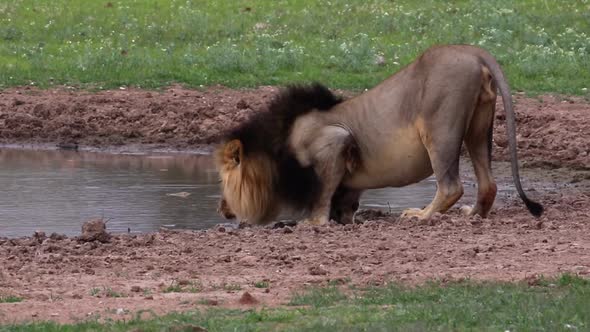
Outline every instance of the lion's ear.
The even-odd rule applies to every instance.
[[[243,152],[243,146],[240,140],[236,139],[234,139],[226,144],[224,151],[224,154],[227,159],[231,160],[237,165],[239,165],[242,160]]]

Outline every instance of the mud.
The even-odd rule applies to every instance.
[[[496,209],[488,220],[462,217],[455,208],[449,215],[437,216],[430,221],[400,220],[395,216],[382,216],[363,224],[314,227],[303,225],[280,228],[251,228],[237,229],[221,226],[205,231],[162,232],[139,235],[113,235],[109,243],[85,242],[81,239],[56,236],[0,240],[0,294],[22,297],[22,303],[0,304],[0,322],[36,320],[51,320],[67,322],[89,319],[129,319],[142,312],[156,314],[215,306],[234,307],[285,305],[294,291],[299,291],[308,286],[324,286],[330,283],[362,285],[396,282],[415,284],[430,280],[450,281],[465,278],[480,280],[521,280],[535,278],[539,275],[552,276],[567,272],[583,276],[590,276],[590,216],[589,211],[590,193],[564,191],[544,194],[542,200],[547,208],[546,214],[539,220],[532,218],[518,201],[509,201]]]
[[[0,238],[0,297],[15,296],[22,298],[22,303],[0,303],[0,323],[40,320],[67,321],[145,318],[169,312],[219,306],[237,308],[285,305],[295,290],[330,284],[379,285],[396,282],[412,285],[434,279],[444,282],[466,278],[481,280],[533,280],[540,275],[552,276],[567,272],[590,277],[590,183],[589,160],[590,105],[581,100],[545,96],[535,100],[516,95],[520,153],[526,188],[535,187],[530,195],[544,204],[547,212],[539,219],[533,218],[515,196],[499,197],[489,219],[462,217],[456,206],[448,214],[436,216],[429,221],[401,220],[395,215],[373,212],[360,214],[367,220],[363,224],[322,226],[294,225],[275,228],[238,228],[222,226],[202,231],[163,231],[140,235],[112,234],[106,242],[79,237],[39,234],[17,239]],[[108,150],[117,144],[170,148],[193,149],[208,143],[222,130],[262,110],[277,88],[269,87],[240,91],[218,88],[201,91],[173,87],[160,92],[128,90],[93,93],[76,91],[23,89],[5,90],[0,94],[0,140],[8,144],[79,144]],[[502,109],[500,105],[496,123],[495,154],[497,159],[507,159]],[[500,185],[512,185],[507,169],[496,169]],[[476,197],[465,197],[466,202],[472,202]]]
[[[149,91],[133,89],[93,92],[65,89],[41,90],[30,87],[0,91],[0,144],[39,144],[69,148],[77,146],[117,151],[119,146],[139,146],[144,148],[185,149],[207,148],[224,130],[246,119],[255,112],[263,111],[272,96],[279,90],[275,87],[262,87],[255,89],[234,90],[221,87],[214,87],[203,90],[186,89],[177,85],[160,91]],[[590,146],[587,135],[590,131],[590,104],[581,98],[571,97],[543,96],[536,98],[528,98],[522,95],[514,95],[515,109],[517,113],[519,156],[524,166],[551,168],[567,167],[575,169],[590,169]],[[499,97],[496,117],[494,155],[497,160],[508,160],[503,108]],[[355,96],[353,91],[337,91],[348,97]]]

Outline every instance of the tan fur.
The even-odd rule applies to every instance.
[[[336,105],[328,111],[312,111],[299,116],[292,125],[287,148],[303,167],[312,167],[321,181],[321,191],[306,221],[315,224],[325,224],[332,215],[342,216],[342,223],[352,222],[362,191],[370,188],[401,187],[420,181],[435,173],[438,188],[433,201],[423,209],[407,209],[402,215],[408,217],[428,218],[435,213],[448,211],[463,194],[463,187],[459,177],[459,159],[462,143],[466,145],[471,157],[478,183],[477,204],[462,210],[469,215],[487,216],[495,199],[497,188],[491,173],[491,133],[495,111],[496,89],[500,91],[505,107],[514,182],[520,196],[533,214],[539,216],[543,210],[542,206],[528,199],[521,188],[516,155],[515,122],[510,92],[500,67],[492,56],[484,50],[473,46],[456,45],[431,48],[399,72],[365,93]],[[231,140],[219,149],[223,198],[226,202],[226,209],[220,209],[223,214],[236,214],[239,218],[264,223],[277,215],[280,204],[272,190],[278,173],[268,155],[250,156],[243,161],[241,142]]]
[[[216,160],[220,175],[222,186],[223,197],[220,203],[219,212],[228,218],[234,215],[244,221],[255,223],[266,223],[277,215],[280,207],[274,196],[273,189],[276,173],[273,163],[265,156],[255,156],[243,159],[243,148],[240,141],[233,140],[218,149]]]
[[[536,215],[542,213],[542,206],[527,199],[520,186],[516,156],[514,117],[509,89],[498,64],[491,55],[482,49],[470,46],[457,45],[431,48],[401,71],[365,93],[338,105],[326,113],[313,112],[296,119],[290,138],[290,145],[301,164],[313,164],[324,184],[325,192],[308,219],[312,223],[325,223],[330,209],[329,200],[338,183],[359,192],[368,188],[399,187],[420,181],[434,173],[437,180],[437,192],[432,202],[425,209],[407,209],[402,216],[428,218],[436,212],[445,212],[463,195],[463,189],[459,176],[459,156],[462,143],[466,144],[471,155],[478,181],[478,198],[475,207],[463,209],[468,214],[488,215],[496,195],[496,186],[491,173],[489,155],[490,133],[493,121],[497,82],[503,97],[508,121],[508,133],[511,143],[513,174],[518,191],[532,213]],[[345,160],[349,146],[349,141],[358,147],[358,161],[353,163]]]

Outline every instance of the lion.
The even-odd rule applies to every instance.
[[[482,48],[466,45],[448,45],[430,47],[413,62],[373,88],[347,101],[336,97],[326,88],[317,84],[307,88],[293,87],[284,91],[271,104],[269,112],[263,112],[230,133],[218,149],[218,164],[222,185],[222,201],[228,213],[254,224],[264,224],[275,218],[283,206],[307,211],[305,221],[314,224],[326,224],[331,217],[342,223],[351,223],[363,190],[387,187],[401,187],[418,182],[434,174],[437,185],[435,197],[424,209],[410,208],[403,211],[401,216],[426,219],[437,213],[444,213],[456,203],[464,193],[459,174],[459,158],[464,143],[470,156],[477,180],[477,198],[474,206],[460,208],[465,215],[487,217],[495,200],[497,187],[491,171],[492,136],[497,93],[499,89],[505,110],[513,180],[518,194],[532,215],[539,217],[543,212],[543,206],[527,197],[521,186],[517,157],[515,118],[509,86],[499,65],[492,55]]]

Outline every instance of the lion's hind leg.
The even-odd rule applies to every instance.
[[[428,124],[423,121],[418,121],[417,126],[420,133],[421,139],[428,152],[431,164],[437,183],[437,190],[434,199],[428,206],[423,209],[407,209],[402,213],[402,217],[411,217],[415,216],[421,219],[427,219],[437,212],[444,213],[458,201],[463,194],[463,187],[459,175],[459,162],[460,152],[464,136],[466,121],[457,120],[451,123],[447,115],[456,113],[444,108],[440,108],[436,115],[429,119]],[[464,112],[468,113],[469,109],[465,108],[461,109],[457,107],[459,109],[458,113]],[[458,119],[467,119],[467,116],[462,116],[462,114],[457,114]]]
[[[428,206],[423,209],[412,208],[404,210],[401,216],[402,218],[417,217],[420,219],[429,219],[434,213],[438,212],[442,213],[447,211],[451,207],[460,199],[463,194],[463,187],[457,173],[457,176],[444,176],[441,180],[437,179],[437,190],[434,199]]]
[[[464,214],[469,215],[479,215],[485,218],[491,209],[495,199],[497,191],[497,187],[491,172],[491,161],[492,141],[493,127],[495,108],[495,88],[489,80],[490,87],[486,89],[482,89],[482,95],[473,117],[465,139],[465,143],[471,158],[478,184],[477,191],[477,202],[473,207],[465,206],[461,208]]]
[[[423,209],[407,209],[402,213],[402,217],[411,217],[415,216],[421,219],[427,219],[437,212],[444,213],[457,202],[463,194],[463,187],[459,177],[459,156],[461,143],[457,143],[455,139],[448,143],[432,144],[427,148],[431,161],[437,184],[437,190],[434,199],[428,206]]]

